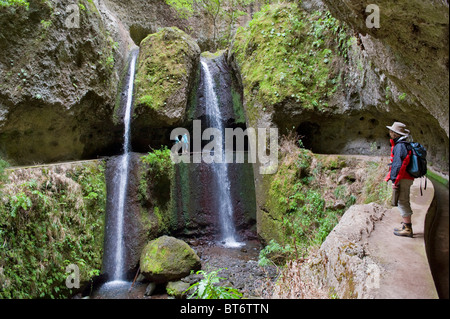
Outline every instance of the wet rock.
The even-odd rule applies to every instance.
[[[79,10],[79,17],[83,27],[67,28],[66,23],[68,6],[73,4],[72,0],[30,1],[29,9],[9,7],[0,11],[0,22],[2,26],[0,66],[0,153],[9,160],[18,164],[24,164],[86,158],[94,158],[98,155],[109,155],[120,146],[121,126],[114,123],[114,105],[118,79],[118,72],[114,65],[115,59],[115,50],[101,18],[92,1],[83,1],[85,10]]]
[[[146,288],[144,295],[147,296],[151,296],[154,292],[155,291],[157,286],[156,285],[154,282],[150,282]]]

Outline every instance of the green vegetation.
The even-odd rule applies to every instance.
[[[64,298],[74,292],[65,286],[66,274],[66,265],[75,264],[79,267],[81,283],[85,282],[100,272],[102,258],[104,217],[106,202],[106,190],[103,163],[91,163],[78,166],[66,167],[46,167],[10,170],[9,179],[3,182],[2,193],[0,204],[0,298]]]
[[[440,175],[437,174],[430,170],[428,170],[426,175],[427,177],[436,181],[440,183],[446,187],[448,188],[449,187],[449,183],[448,179],[446,179]],[[1,177],[1,161],[0,163],[0,179]]]
[[[148,171],[153,177],[156,181],[160,181],[162,178],[167,177],[171,175],[169,172],[173,171],[173,163],[171,159],[171,151],[165,146],[160,149],[150,152],[146,155],[141,157],[142,162],[147,165]]]
[[[194,0],[165,0],[166,3],[176,10],[180,17],[185,18],[186,18],[190,16],[194,13],[194,7],[193,9]]]
[[[320,246],[332,229],[336,226],[345,210],[352,205],[371,202],[385,204],[389,202],[391,194],[389,186],[383,179],[386,173],[384,165],[376,162],[357,162],[337,156],[327,156],[317,155],[305,149],[297,148],[301,141],[296,142],[292,135],[282,138],[280,145],[279,160],[279,165],[277,173],[266,178],[268,194],[260,220],[260,230],[262,237],[267,240],[268,244],[260,253],[260,265],[266,265],[272,263],[283,265],[287,260],[305,258],[312,247]],[[358,179],[354,174],[357,169],[364,170],[365,176],[364,180]]]
[[[254,0],[165,0],[165,2],[177,11],[178,15],[182,18],[188,18],[195,14],[207,16],[213,25],[213,40],[214,49],[222,48],[226,48],[229,44],[231,40],[233,32],[233,28],[236,24],[239,17],[248,14],[241,10],[256,1]],[[219,31],[219,23],[226,26],[226,27]]]
[[[242,98],[240,93],[235,90],[236,89],[231,88],[232,101],[233,109],[235,117],[235,122],[237,123],[241,123],[245,124],[246,123],[245,118],[244,111],[242,103]]]
[[[24,7],[27,9],[29,8],[29,2],[25,0],[0,0],[0,7],[7,7],[11,6]]]
[[[260,264],[265,265],[269,259],[283,263],[287,258],[294,257],[299,258],[305,255],[309,246],[320,245],[339,220],[339,216],[343,213],[342,209],[336,210],[331,207],[327,207],[323,194],[319,186],[314,183],[315,177],[313,172],[309,171],[313,154],[305,149],[299,149],[294,156],[286,155],[271,183],[267,205],[268,210],[275,213],[279,221],[277,238],[280,242],[272,241],[261,253]]]
[[[204,299],[239,299],[243,296],[239,291],[233,288],[229,287],[224,287],[219,285],[221,279],[222,280],[226,278],[219,277],[218,274],[222,269],[218,269],[208,273],[202,270],[197,271],[196,274],[201,274],[204,278],[198,282],[190,286],[185,292],[185,293],[189,292],[193,290],[194,292],[187,298]]]
[[[159,234],[167,234],[172,227],[172,223],[177,219],[173,217],[173,183],[175,171],[174,165],[171,159],[171,152],[166,146],[158,150],[154,150],[146,155],[141,157],[141,161],[143,164],[140,176],[140,182],[138,196],[142,208],[146,208],[142,212],[142,219],[145,224],[148,224],[149,228],[157,230],[152,234],[153,238]],[[149,217],[148,212],[152,212],[156,220]]]
[[[339,68],[335,66],[337,59],[347,59],[348,38],[343,26],[327,12],[307,13],[293,3],[264,6],[261,11],[255,14],[248,27],[238,28],[232,50],[240,66],[246,95],[248,100],[247,115],[252,123],[261,111],[254,106],[256,102],[267,108],[288,99],[295,101],[307,109],[325,110],[328,106],[328,101],[339,85]]]
[[[139,58],[138,70],[135,81],[136,85],[136,103],[158,110],[166,105],[166,100],[184,85],[187,85],[187,71],[186,67],[187,59],[187,55],[191,51],[189,41],[194,41],[182,31],[175,27],[171,28],[165,28],[154,34],[149,35],[145,39],[141,41],[141,48]]]

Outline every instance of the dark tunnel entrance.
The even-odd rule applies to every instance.
[[[318,124],[308,121],[302,123],[297,127],[296,131],[303,145],[303,147],[314,152],[316,151],[314,147],[314,136],[318,134],[320,134],[320,127]]]

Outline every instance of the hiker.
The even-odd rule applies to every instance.
[[[406,125],[400,122],[394,122],[392,126],[386,126],[389,130],[391,149],[391,162],[389,172],[384,181],[392,181],[393,195],[392,194],[394,200],[393,205],[397,205],[402,218],[402,222],[400,228],[394,228],[394,234],[398,236],[413,237],[413,232],[411,218],[412,212],[410,204],[410,188],[413,183],[414,178],[405,170],[409,163],[411,150],[410,152],[407,147],[405,142],[409,136],[410,131],[406,129]]]
[[[182,143],[183,149],[183,153],[188,153],[189,145],[188,137],[186,133],[182,136]]]

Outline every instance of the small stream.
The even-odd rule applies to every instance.
[[[449,299],[449,188],[438,181],[433,179],[430,179],[433,183],[435,193],[434,206],[435,211],[431,215],[429,221],[427,216],[427,221],[429,224],[429,228],[427,232],[426,244],[427,254],[432,274],[438,294],[440,299]]]

